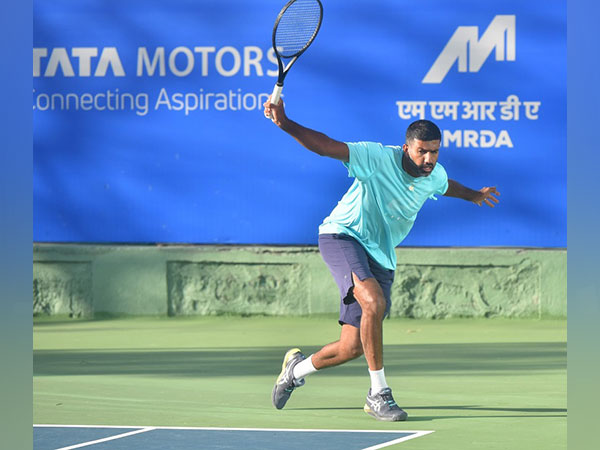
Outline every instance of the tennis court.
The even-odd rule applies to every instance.
[[[355,449],[360,450],[373,450],[386,447],[428,434],[430,431],[407,431],[399,432],[389,431],[349,430],[302,430],[226,428],[160,427],[124,427],[76,426],[34,425],[34,445],[37,450],[68,450],[91,446],[113,450],[118,449],[160,449],[173,448],[190,450],[200,448],[225,449],[247,449],[284,448],[288,449],[323,448],[345,450]]]
[[[565,449],[567,431],[566,357],[567,133],[567,2],[478,1],[334,2],[311,0],[277,2],[149,0],[64,2],[37,0],[33,6],[33,233],[33,431],[36,450],[83,448],[129,449],[244,448],[304,448],[460,450]],[[351,245],[397,275],[392,294],[394,317],[384,323],[385,374],[374,369],[372,387],[391,386],[409,421],[390,423],[375,420],[362,411],[370,380],[364,358],[310,376],[281,411],[272,408],[271,391],[285,351],[297,346],[308,356],[339,336],[336,311],[339,293],[317,247],[319,234],[347,234],[359,242]],[[379,321],[362,334],[372,368],[380,368]],[[359,307],[363,286],[369,300],[380,296],[377,285],[361,286],[348,266],[339,277],[354,283]],[[355,329],[343,348],[359,348]]]
[[[384,324],[386,372],[398,403],[410,414],[407,423],[381,423],[364,414],[362,408],[369,381],[363,359],[308,377],[305,386],[295,392],[285,409],[277,412],[270,403],[270,392],[285,350],[296,345],[309,354],[325,342],[337,339],[338,328],[333,317],[293,318],[223,316],[191,318],[144,318],[86,321],[55,318],[36,319],[34,326],[34,400],[34,449],[68,448],[128,433],[135,434],[91,444],[86,447],[111,449],[128,448],[294,448],[289,442],[299,443],[304,448],[378,448],[425,449],[561,449],[566,447],[566,320],[453,319],[438,321],[388,319]]]

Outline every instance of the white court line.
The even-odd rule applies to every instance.
[[[122,429],[143,428],[147,428],[159,430],[199,430],[232,431],[275,431],[298,432],[338,432],[361,433],[414,433],[422,435],[433,433],[435,431],[417,430],[406,430],[402,429],[394,430],[364,430],[342,429],[297,429],[275,428],[238,428],[216,427],[182,427],[154,426],[150,427],[137,425],[129,426],[97,425],[72,425],[50,424],[34,424],[33,427],[48,427],[71,428],[118,428]]]
[[[410,432],[415,434],[401,438],[386,442],[377,445],[362,449],[363,450],[375,450],[390,446],[398,443],[406,441],[426,435],[435,432],[433,431],[414,431],[400,430],[396,432]]]
[[[141,429],[105,438],[92,441],[85,442],[78,444],[57,449],[55,450],[70,450],[88,446],[100,443],[118,439],[150,431],[156,429],[153,427],[146,427]]]

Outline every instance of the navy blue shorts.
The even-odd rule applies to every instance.
[[[340,325],[347,324],[359,328],[362,312],[361,307],[352,294],[354,285],[352,276],[352,272],[362,281],[368,278],[375,278],[380,284],[387,304],[385,316],[389,315],[391,303],[391,289],[395,272],[383,267],[369,256],[362,245],[351,236],[343,234],[320,234],[318,243],[321,255],[333,276],[340,292],[340,314],[339,321]]]

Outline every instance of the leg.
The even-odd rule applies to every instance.
[[[393,271],[385,269],[370,259],[364,248],[353,237],[342,235],[319,235],[319,248],[322,256],[333,276],[340,291],[341,300],[339,324],[351,326],[346,333],[343,329],[340,341],[323,348],[317,358],[312,358],[316,368],[327,367],[342,363],[359,355],[355,347],[361,344],[370,370],[378,370],[383,367],[382,322],[388,306],[391,283],[393,279]],[[349,349],[353,355],[346,354]],[[345,342],[351,344],[344,347]]]
[[[343,324],[339,340],[335,342],[328,344],[312,356],[312,363],[317,370],[342,364],[348,361],[356,358],[362,355],[363,351],[359,329],[349,324]]]
[[[354,284],[353,295],[362,308],[362,316],[360,324],[360,329],[348,324],[344,324],[341,331],[340,340],[325,346],[312,356],[312,363],[316,369],[320,369],[335,366],[356,358],[364,353],[370,370],[380,370],[383,366],[382,322],[385,314],[387,304],[382,289],[375,278],[366,278],[363,282],[352,273]]]
[[[365,355],[371,376],[372,387],[369,391],[364,408],[365,412],[379,420],[390,421],[403,421],[407,419],[407,413],[400,408],[393,399],[392,392],[383,378],[384,384],[382,389],[373,390],[374,380],[381,389],[381,379],[378,377],[383,376],[383,356],[382,325],[386,310],[387,302],[382,287],[375,278],[365,278],[362,282],[352,273],[355,285],[353,293],[362,310],[360,333]],[[387,293],[393,279],[393,275],[389,282],[383,281]]]
[[[360,325],[360,336],[365,356],[369,369],[373,371],[383,369],[383,349],[382,324],[386,309],[387,304],[381,287],[375,278],[367,278],[362,281],[353,273],[354,288],[353,295],[362,308],[362,315]]]

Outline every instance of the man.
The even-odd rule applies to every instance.
[[[424,119],[414,122],[407,129],[405,142],[402,147],[386,146],[370,142],[346,143],[335,140],[322,133],[304,127],[286,117],[282,100],[276,106],[267,99],[264,112],[280,128],[292,136],[304,147],[320,155],[337,159],[343,162],[354,182],[335,208],[319,227],[319,249],[340,290],[341,297],[339,322],[342,327],[339,340],[325,346],[307,358],[296,348],[289,350],[286,354],[272,393],[272,403],[278,409],[283,408],[295,388],[304,385],[306,376],[320,370],[347,362],[364,354],[371,379],[371,386],[363,410],[381,421],[405,421],[408,415],[395,402],[385,378],[383,359],[382,322],[389,313],[391,303],[390,295],[396,264],[395,248],[407,236],[423,203],[437,194],[468,200],[480,206],[485,203],[491,207],[499,200],[493,195],[499,195],[495,187],[485,187],[476,192],[447,177],[444,167],[437,163],[441,139],[440,129],[433,123]]]

